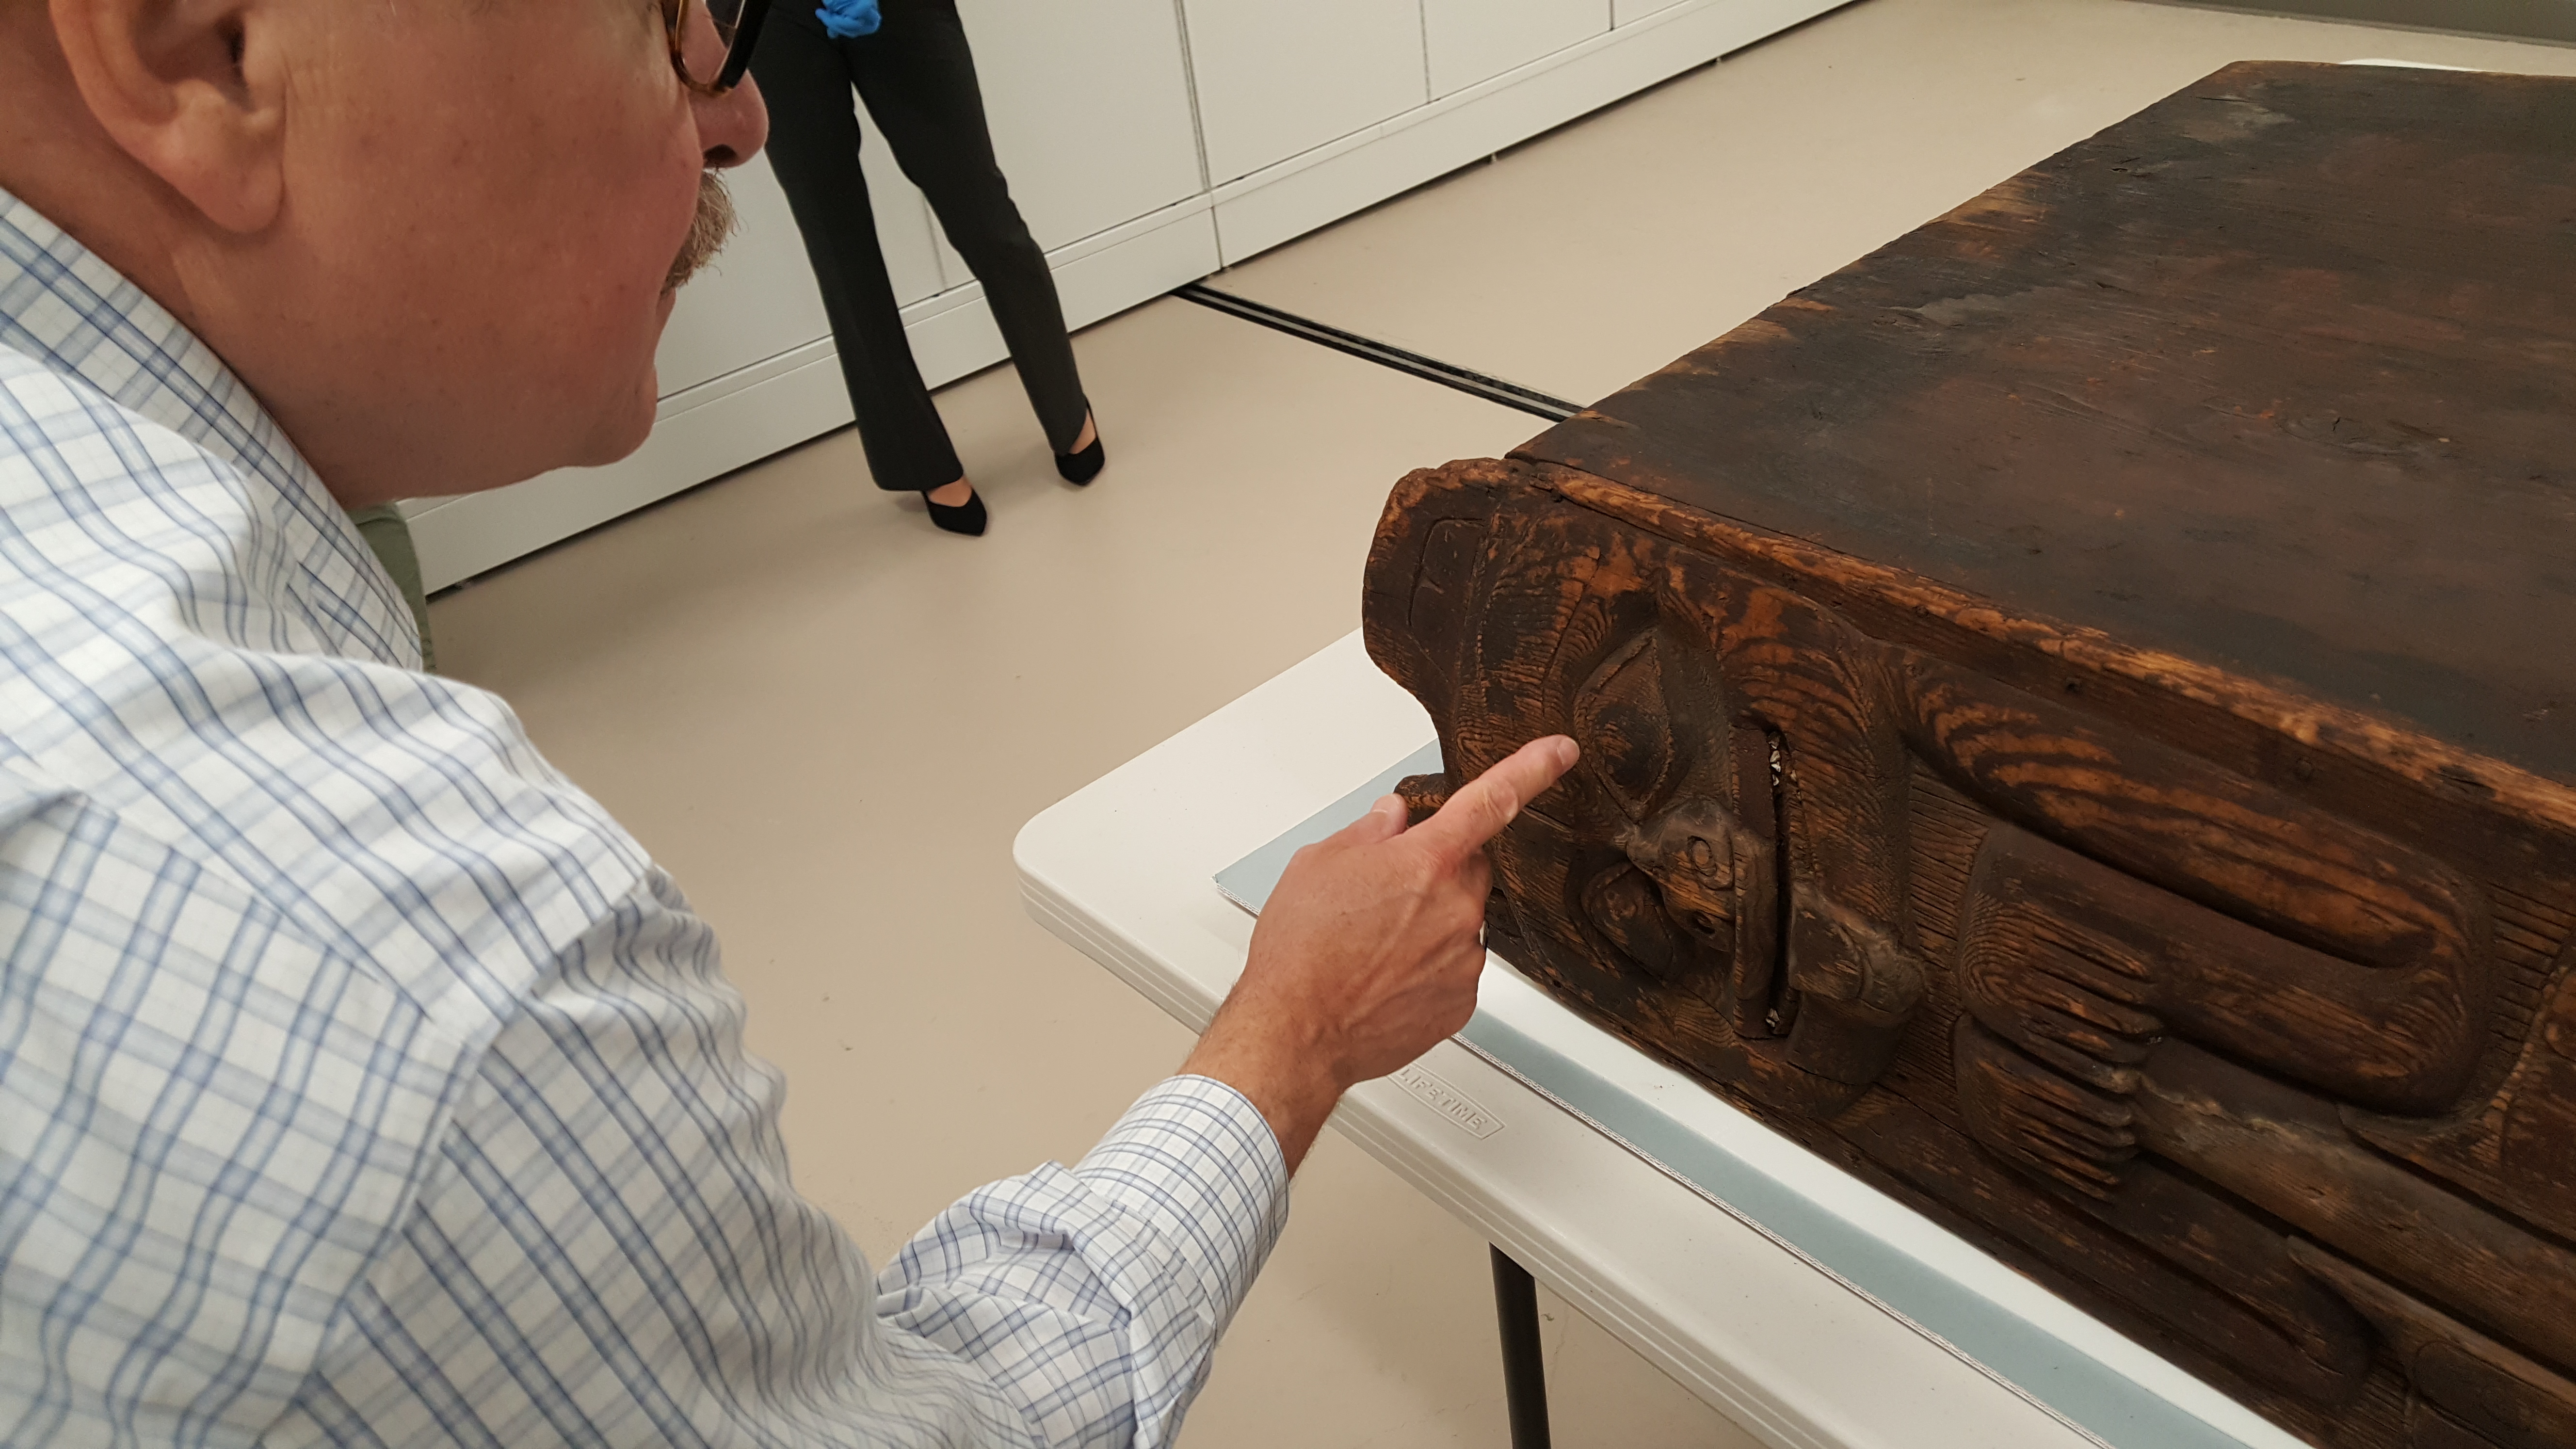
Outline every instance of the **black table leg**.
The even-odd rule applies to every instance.
[[[1533,1276],[1498,1248],[1491,1249],[1512,1449],[1550,1449],[1550,1436],[1535,1284]]]

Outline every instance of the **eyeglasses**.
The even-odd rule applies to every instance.
[[[722,95],[737,86],[744,75],[769,8],[768,0],[660,0],[668,37],[671,60],[684,85],[697,94],[710,97]],[[725,49],[723,60],[711,79],[702,80],[692,76],[686,55],[689,12],[693,3],[703,4]]]

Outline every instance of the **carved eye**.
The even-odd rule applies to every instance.
[[[1654,635],[1648,632],[1629,644],[1598,670],[1576,700],[1575,723],[1585,763],[1608,786],[1611,794],[1632,818],[1646,814],[1674,768],[1676,749],[1661,682],[1661,662]]]

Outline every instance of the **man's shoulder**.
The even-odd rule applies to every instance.
[[[34,354],[9,345],[11,319],[0,315],[0,541],[0,599],[36,574],[46,586],[70,583],[107,599],[167,603],[200,629],[241,643],[277,651],[359,654],[404,664],[417,662],[410,615],[355,529],[279,428],[210,354],[181,360],[149,349],[91,345],[76,364],[21,336]]]
[[[554,956],[634,892],[650,870],[647,854],[602,808],[544,761],[505,702],[483,690],[371,662],[316,655],[276,655],[194,639],[129,652],[103,643],[82,657],[44,656],[0,686],[0,761],[38,789],[80,798],[85,807],[276,910],[287,925],[334,954],[364,961],[442,1016],[463,1013],[454,1026],[474,1033],[553,968]]]
[[[610,816],[545,762],[506,703],[485,691],[330,647],[312,623],[311,581],[258,485],[222,456],[120,408],[95,387],[0,346],[0,709],[0,763],[66,792],[273,906],[304,935],[375,964],[425,1000],[503,1000],[529,987],[552,957],[644,879],[646,855]]]
[[[0,437],[0,506],[20,515],[39,501],[64,505],[74,494],[141,492],[173,472],[168,485],[183,489],[200,481],[191,474],[202,469],[210,480],[226,470],[211,450],[121,404],[94,380],[64,369],[49,358],[30,355],[0,340]]]

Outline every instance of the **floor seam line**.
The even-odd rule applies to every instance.
[[[1174,290],[1170,295],[1369,362],[1559,423],[1584,410],[1582,405],[1227,292],[1193,281]]]

